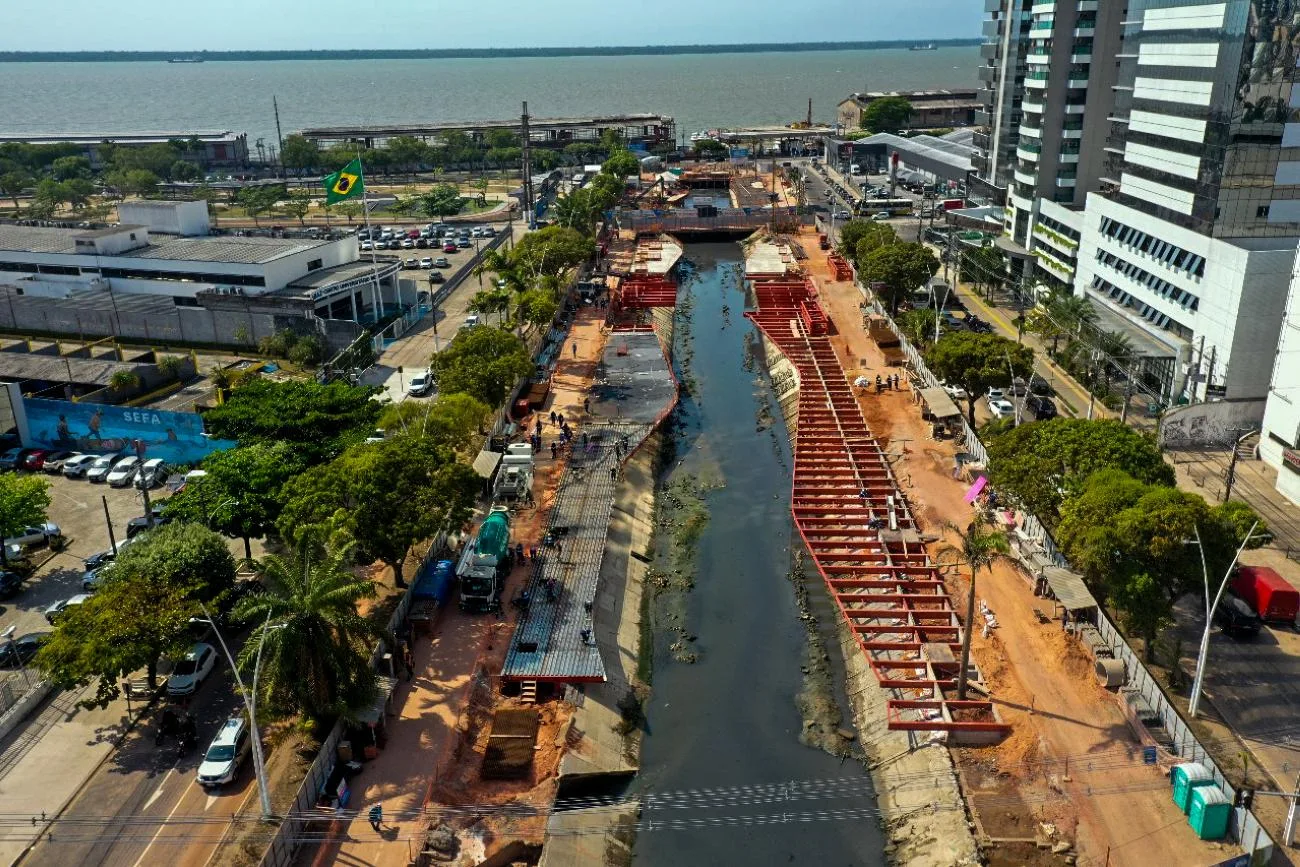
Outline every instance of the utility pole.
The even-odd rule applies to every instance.
[[[273,107],[277,132],[278,152],[280,175],[281,179],[287,177],[285,169],[283,154],[284,144],[278,107],[278,103],[274,94],[273,96]]]
[[[1289,806],[1282,839],[1283,846],[1289,847],[1293,838],[1295,825],[1297,814],[1297,803],[1300,802],[1300,774],[1297,778],[1294,795],[1291,800]]]
[[[1134,382],[1135,367],[1134,363],[1130,363],[1126,384],[1124,401],[1121,413],[1121,423],[1126,423],[1127,416],[1129,411],[1129,404],[1131,400],[1133,390]]]
[[[1234,428],[1228,430],[1231,434],[1241,434],[1234,439],[1232,453],[1226,475],[1223,502],[1229,502],[1235,479],[1235,467],[1237,463],[1241,443],[1255,432],[1255,428]]]
[[[521,127],[521,139],[524,205],[526,223],[531,228],[535,228],[535,217],[533,205],[533,193],[531,169],[531,155],[528,104],[525,100],[522,104]]]
[[[1258,519],[1252,525],[1227,569],[1216,594],[1211,601],[1208,577],[1208,567],[1198,527],[1194,525],[1194,540],[1188,540],[1183,543],[1197,545],[1201,556],[1206,603],[1206,621],[1200,644],[1194,678],[1189,703],[1188,713],[1191,718],[1196,717],[1201,695],[1208,654],[1210,633],[1213,626],[1213,616],[1236,566],[1241,553],[1245,550],[1259,524]]]
[[[106,496],[102,496],[103,507],[107,525],[110,542],[110,551],[116,552],[117,547],[114,535],[112,520],[107,502]]]

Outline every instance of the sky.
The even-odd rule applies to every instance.
[[[5,26],[0,29],[0,50],[55,51],[104,50],[215,50],[392,49],[753,43],[972,38],[979,35],[983,4],[965,0],[705,0],[482,0],[222,0],[216,3],[195,3],[184,0],[63,0],[41,4],[11,0],[5,4]]]

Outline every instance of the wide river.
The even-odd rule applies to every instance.
[[[977,46],[913,52],[905,49],[774,53],[547,58],[209,62],[191,65],[159,62],[87,63],[7,63],[0,66],[0,114],[6,134],[24,133],[234,130],[275,143],[272,96],[277,97],[284,134],[307,127],[331,124],[377,124],[497,119],[518,115],[525,99],[535,117],[569,117],[615,113],[648,112],[673,116],[684,135],[707,128],[783,124],[803,119],[812,98],[814,121],[833,122],[836,105],[854,91],[899,90],[976,86]]]

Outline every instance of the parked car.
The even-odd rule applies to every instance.
[[[170,469],[161,458],[153,458],[145,461],[141,466],[137,480],[137,486],[153,488],[164,484],[170,476]]]
[[[480,316],[472,314],[466,317],[463,326],[465,328],[470,328],[477,327],[480,323]]]
[[[374,247],[373,243],[369,240],[365,240],[360,243],[359,251],[372,251]]]
[[[114,455],[103,455],[98,458],[90,465],[85,474],[88,481],[96,483],[106,481],[107,477],[114,467],[118,457]]]
[[[197,770],[196,779],[200,786],[208,788],[224,785],[234,781],[242,764],[251,753],[251,741],[249,727],[243,717],[232,717],[222,725],[205,753],[203,760]]]
[[[1031,377],[1029,384],[1029,389],[1032,394],[1042,396],[1050,396],[1052,390],[1048,382],[1036,374]]]
[[[386,438],[386,430],[377,428],[364,440],[364,443],[369,444],[384,442]]]
[[[401,243],[401,248],[406,249],[415,249],[415,240],[410,238],[406,238]]]
[[[45,609],[44,616],[48,622],[53,623],[70,608],[83,604],[91,597],[91,594],[85,593],[81,593],[66,599],[57,601],[53,603]]]
[[[43,644],[47,642],[52,634],[48,631],[27,633],[7,641],[4,645],[0,645],[0,668],[18,668],[29,663]]]
[[[170,523],[171,518],[166,515],[163,505],[156,505],[152,507],[151,514],[147,517],[142,515],[134,517],[127,522],[126,531],[127,539],[133,539],[141,533],[149,529]]]
[[[1258,633],[1262,625],[1261,619],[1244,600],[1229,594],[1224,596],[1215,612],[1215,620],[1221,627],[1224,633],[1235,639],[1251,638]]]
[[[446,277],[441,272],[434,270],[429,272],[427,279],[431,284],[440,284],[446,282]]]
[[[446,256],[441,256],[434,258],[433,263],[435,268],[450,268],[451,264]]]
[[[991,414],[996,418],[1014,417],[1014,407],[1011,402],[1005,399],[990,399],[988,403]]]
[[[454,240],[446,242],[443,246],[443,253],[455,253],[459,248]]]
[[[67,459],[63,464],[62,473],[67,479],[84,477],[94,462],[101,457],[96,454],[77,454]]]
[[[20,465],[21,469],[32,471],[38,471],[43,469],[45,459],[48,454],[53,454],[53,452],[41,449],[34,449],[29,451],[22,459]]]
[[[968,395],[965,389],[958,385],[949,385],[942,381],[939,383],[946,393],[954,400],[962,400],[966,399]]]
[[[885,211],[881,211],[874,214],[871,219],[874,221],[884,221],[889,220],[891,216],[889,212]]]
[[[26,527],[20,532],[4,540],[4,545],[14,545],[22,547],[42,546],[56,543],[62,539],[62,532],[57,524],[48,523]]]
[[[22,588],[23,580],[22,576],[17,573],[10,571],[0,571],[0,598],[10,598],[18,593]]]
[[[433,383],[430,375],[427,372],[419,374],[412,378],[407,388],[407,394],[410,396],[422,396],[426,394],[431,390]]]
[[[71,451],[63,450],[50,453],[46,455],[42,468],[45,473],[56,474],[61,472],[66,461],[70,458],[76,456],[77,453]]]
[[[430,257],[424,257],[419,260],[419,267],[426,270],[430,270],[434,268],[434,260]]]
[[[1040,421],[1050,420],[1057,417],[1058,413],[1056,406],[1050,398],[1044,396],[1031,394],[1026,399],[1024,404],[1027,414],[1032,415],[1035,420]]]
[[[176,663],[167,681],[167,691],[169,695],[178,696],[192,695],[213,670],[216,663],[216,651],[211,645],[201,642],[193,645],[181,660]]]
[[[427,237],[422,236],[416,240],[415,245],[417,248],[424,249],[429,247],[429,241]]]
[[[21,448],[12,448],[0,455],[0,470],[10,470],[15,469],[18,461],[24,450]]]
[[[1007,395],[1005,390],[1001,388],[989,388],[987,392],[986,396],[989,401],[1005,399]]]
[[[139,471],[141,462],[137,456],[129,456],[119,460],[107,475],[106,480],[111,487],[125,487],[131,484]]]

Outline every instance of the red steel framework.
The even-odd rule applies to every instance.
[[[1004,733],[1010,730],[986,700],[955,701],[945,694],[955,693],[962,629],[940,577],[921,540],[907,502],[896,484],[888,459],[870,431],[827,335],[827,320],[812,282],[784,277],[753,277],[758,309],[746,314],[794,365],[800,380],[792,503],[794,521],[835,602],[883,688],[894,691],[887,703],[888,727],[895,730],[932,730]]]

